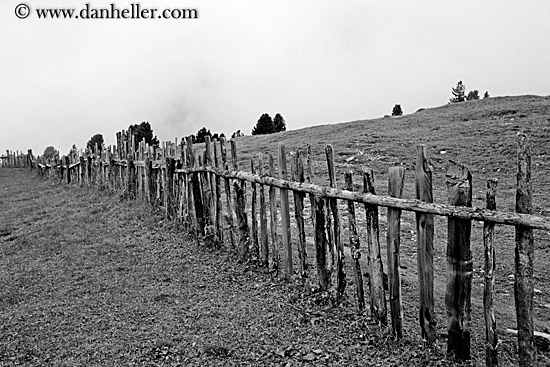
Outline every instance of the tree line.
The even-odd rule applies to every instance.
[[[278,112],[272,120],[270,114],[264,113],[259,118],[251,133],[254,135],[269,134],[282,131],[286,131],[286,124],[284,118]],[[159,141],[157,137],[154,133],[151,124],[147,121],[143,121],[139,124],[134,124],[129,126],[128,130],[132,131],[138,142],[143,140],[152,147],[159,147]],[[204,143],[207,136],[212,139],[227,138],[223,132],[219,133],[212,133],[207,127],[203,127],[195,134],[191,135],[193,143]],[[93,150],[97,147],[101,147],[104,142],[104,138],[102,134],[98,133],[93,135],[86,144],[86,148]],[[59,156],[59,152],[52,146],[47,146],[42,154],[46,158],[53,158]],[[239,137],[244,135],[241,130],[237,130],[232,134],[231,138]],[[71,150],[78,150],[74,144]]]

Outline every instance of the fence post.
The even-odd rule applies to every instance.
[[[370,304],[373,317],[377,319],[380,324],[387,325],[387,311],[384,286],[383,281],[383,265],[381,255],[379,237],[378,206],[365,204],[367,228],[368,261],[370,280]],[[363,170],[363,192],[375,195],[373,171],[369,170]]]
[[[401,228],[400,224],[401,214],[401,209],[388,208],[387,217],[387,255],[389,282],[389,290],[390,308],[393,334],[400,338],[403,336],[403,313],[401,297],[400,251],[400,232]],[[403,166],[395,166],[389,168],[388,181],[388,194],[392,197],[401,198],[403,191],[405,175],[405,170]]]
[[[498,365],[497,347],[498,341],[496,326],[496,322],[493,305],[493,296],[495,284],[495,276],[496,262],[494,244],[494,230],[495,224],[485,220],[483,233],[484,249],[484,269],[485,273],[484,288],[484,295],[483,299],[486,328],[486,339],[485,348],[486,366],[491,367]],[[486,207],[490,210],[496,210],[496,202],[495,193],[498,180],[494,179],[487,179],[487,191],[486,195],[487,203]]]
[[[275,187],[271,186],[269,188],[270,224],[271,243],[272,245],[271,253],[272,265],[273,269],[278,271],[280,267],[279,264],[279,243],[277,233],[277,214],[276,195],[276,191]],[[274,159],[272,155],[268,155],[269,170],[269,174],[271,177],[275,177]]]
[[[346,283],[344,269],[344,250],[341,238],[340,218],[337,199],[329,199],[328,201],[333,218],[333,247],[332,252],[335,256],[336,272],[336,281],[337,301],[340,302],[345,290]],[[325,149],[328,169],[330,187],[337,188],[334,161],[334,153],[331,145],[327,145]]]
[[[361,252],[360,249],[360,241],[357,229],[355,209],[355,205],[352,200],[348,200],[347,204],[348,206],[349,232],[350,234],[349,241],[351,256],[354,261],[354,269],[356,292],[358,307],[359,311],[363,311],[365,307],[363,280],[363,275],[360,263]],[[350,191],[354,191],[353,184],[353,172],[351,171],[345,173],[345,178],[346,190]]]
[[[298,244],[298,253],[300,261],[301,278],[307,277],[307,259],[306,244],[305,227],[303,211],[304,205],[304,194],[300,192],[294,191],[293,192],[294,205],[296,225],[297,225],[299,243]],[[291,163],[292,179],[293,181],[302,183],[305,181],[302,154],[301,150],[291,154]]]
[[[224,178],[224,182],[226,198],[226,208],[227,206],[226,220],[229,226],[230,241],[232,248],[235,248],[235,240],[234,216],[234,212],[232,207],[231,198],[231,187],[229,178]],[[223,169],[227,171],[229,170],[229,165],[227,159],[227,155],[225,143],[225,139],[220,139],[220,147],[222,162]]]
[[[200,192],[200,185],[197,172],[193,172],[188,176],[190,177],[189,186],[189,195],[190,197],[189,204],[193,204],[194,208],[190,207],[190,211],[193,211],[193,216],[195,227],[194,231],[198,241],[200,237],[204,236],[204,224],[203,207]],[[193,148],[192,136],[186,137],[187,155],[187,160],[188,168],[191,169],[195,168],[195,156]]]
[[[269,254],[268,245],[267,220],[266,210],[265,187],[263,184],[260,184],[259,192],[260,198],[260,206],[259,210],[260,224],[260,260],[263,265],[268,267],[268,252]],[[263,154],[259,152],[258,157],[258,174],[263,177],[263,169],[264,161]]]
[[[447,268],[447,283],[445,301],[448,319],[447,355],[454,355],[457,359],[462,361],[471,359],[470,349],[471,313],[471,294],[473,267],[473,262],[470,248],[471,220],[448,217]],[[446,181],[448,196],[449,205],[472,207],[472,176],[468,169],[464,166],[451,161],[446,174]]]
[[[214,226],[216,229],[216,212],[215,207],[216,203],[214,199],[215,197],[214,192],[215,188],[213,184],[212,175],[209,171],[205,171],[202,174],[203,180],[203,184],[205,195],[205,205],[208,215],[208,224]],[[205,136],[204,166],[208,167],[212,167],[212,153],[211,140],[210,136]]]
[[[288,190],[286,189],[280,189],[281,211],[282,240],[283,246],[284,268],[284,276],[286,280],[290,280],[293,274],[292,250],[291,245],[290,213]],[[278,152],[279,174],[280,179],[285,180],[287,179],[287,169],[286,152],[284,144],[280,144]]]
[[[251,232],[252,238],[251,242],[252,252],[252,256],[259,259],[259,250],[258,233],[257,210],[257,188],[255,183],[251,183]],[[256,174],[254,162],[254,157],[251,157],[250,161],[251,173]]]
[[[152,164],[149,152],[149,148],[147,150],[144,161],[144,188],[145,198],[147,203],[151,203],[151,184],[152,168]]]
[[[422,337],[426,339],[429,344],[435,343],[436,338],[436,323],[434,311],[434,303],[433,292],[434,280],[433,257],[433,246],[434,224],[433,214],[420,213],[416,213],[417,245],[417,251],[418,273],[420,298],[419,313],[419,320]],[[427,159],[427,148],[424,144],[417,147],[417,152],[415,172],[415,178],[416,198],[421,201],[431,203],[433,202],[432,179],[432,172]]]
[[[166,212],[168,219],[174,219],[175,215],[175,199],[173,194],[174,182],[175,159],[167,156],[165,159],[166,175],[166,184],[165,197],[166,197],[165,201],[167,205]]]
[[[233,183],[235,194],[235,207],[239,231],[240,243],[240,254],[243,261],[245,261],[248,259],[249,251],[249,241],[250,243],[249,233],[246,210],[246,199],[245,190],[246,186],[240,184],[237,180]]]
[[[533,231],[531,227],[517,225],[516,229],[515,268],[515,276],[514,289],[518,334],[519,361],[521,366],[537,366],[536,349],[534,343],[533,294],[534,296],[533,273],[534,243]],[[531,154],[526,134],[519,134],[517,155],[518,159],[517,185],[516,198],[516,213],[532,214]]]
[[[223,208],[222,204],[221,193],[221,179],[218,174],[214,174],[215,190],[216,211],[215,218],[216,228],[218,240],[223,243],[222,214]],[[213,143],[214,163],[215,167],[219,169],[220,167],[220,160],[217,152],[216,143],[216,139],[211,142]]]
[[[127,159],[127,188],[128,196],[131,200],[135,198],[135,167],[133,159],[132,154],[128,154]]]
[[[80,184],[81,188],[84,184],[85,180],[85,160],[83,156],[80,156],[79,158],[80,164],[79,168],[80,178]]]
[[[312,209],[314,221],[315,233],[314,242],[315,240],[317,270],[318,274],[320,290],[326,291],[330,285],[330,271],[327,267],[327,250],[328,246],[327,241],[325,225],[325,199],[320,196],[314,196],[314,205]]]

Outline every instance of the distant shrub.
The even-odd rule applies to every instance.
[[[401,106],[399,104],[395,104],[392,111],[392,116],[402,116],[403,114],[403,112]]]
[[[452,103],[462,102],[465,101],[465,96],[466,86],[461,82],[463,81],[459,81],[456,86],[452,88],[452,93],[453,97],[450,100],[451,104]]]
[[[104,139],[102,134],[94,134],[87,143],[87,148],[94,150],[95,148],[95,146],[97,143],[98,149],[101,149],[102,144],[104,143]]]
[[[469,92],[466,98],[468,100],[479,100],[479,91],[477,90],[473,90]]]
[[[197,132],[195,140],[196,143],[204,143],[205,141],[205,137],[208,136],[211,138],[212,138],[212,134],[208,128],[204,127]]]
[[[44,150],[43,155],[43,157],[47,159],[48,158],[53,158],[59,155],[59,153],[53,146],[49,146]]]
[[[231,135],[231,139],[243,136],[245,135],[240,131],[242,130],[238,130],[232,133],[234,134]]]
[[[154,146],[158,147],[159,143],[158,138],[154,135],[152,127],[148,121],[143,121],[139,124],[130,125],[129,128],[133,133],[135,137],[137,143],[141,142],[143,139],[148,144],[153,147]],[[136,144],[136,149],[138,149],[138,145]]]
[[[484,99],[491,97],[490,96],[488,92],[489,91],[485,91],[483,98]]]

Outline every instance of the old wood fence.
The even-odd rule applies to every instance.
[[[446,174],[448,205],[433,203],[432,175],[425,146],[417,146],[415,174],[416,199],[402,199],[405,171],[403,166],[389,167],[389,196],[376,195],[371,170],[362,170],[362,190],[354,191],[352,172],[345,173],[345,188],[337,187],[332,146],[325,147],[330,186],[320,186],[312,183],[311,151],[309,147],[287,155],[284,144],[279,146],[277,157],[260,153],[250,161],[250,172],[238,170],[236,141],[211,140],[207,137],[202,154],[197,154],[190,136],[180,143],[163,143],[163,149],[150,147],[143,142],[136,142],[130,131],[117,133],[117,146],[98,149],[83,155],[72,154],[53,161],[38,158],[36,163],[42,174],[56,177],[66,183],[95,184],[122,191],[129,197],[163,206],[166,216],[178,222],[199,240],[212,244],[226,243],[234,248],[244,260],[257,259],[261,264],[278,270],[280,275],[290,280],[294,276],[316,276],[320,290],[334,290],[337,299],[345,293],[344,242],[351,248],[351,258],[358,308],[363,311],[367,302],[372,316],[382,325],[388,324],[388,313],[394,335],[403,336],[400,263],[401,215],[402,210],[415,212],[419,293],[419,321],[422,337],[432,344],[436,338],[434,296],[433,240],[435,215],[448,217],[446,310],[448,317],[448,352],[463,360],[470,360],[471,298],[473,262],[470,246],[471,222],[475,220],[484,222],[484,314],[486,322],[486,365],[497,365],[497,334],[493,303],[495,280],[494,228],[496,224],[514,226],[516,233],[515,268],[515,302],[517,319],[520,366],[536,366],[536,349],[534,343],[533,288],[534,229],[550,230],[550,218],[532,215],[531,177],[531,157],[526,135],[518,135],[516,212],[496,211],[495,193],[497,180],[487,179],[486,208],[472,208],[472,176],[465,166],[452,162]],[[383,263],[379,236],[378,207],[387,207],[387,252],[388,296],[383,283]],[[308,269],[307,258],[305,208],[310,207],[313,228],[306,231],[313,234],[315,269]],[[359,238],[355,204],[365,206],[367,238]],[[342,232],[342,208],[347,212],[348,226],[347,241]],[[366,254],[368,281],[363,284],[363,271],[359,258]],[[291,241],[291,209],[296,227],[297,240]],[[299,269],[294,269],[294,257],[297,253]],[[369,290],[366,303],[364,289]]]
[[[16,151],[15,152],[7,150],[5,156],[0,156],[0,167],[26,167],[33,164],[34,160],[34,157],[31,150],[29,149],[26,155],[22,152]]]

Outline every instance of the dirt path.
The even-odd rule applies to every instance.
[[[0,169],[0,366],[230,366],[263,365],[286,366],[315,365],[345,366],[394,365],[421,365],[440,366],[453,365],[444,358],[444,339],[433,348],[424,348],[415,331],[401,341],[394,340],[386,329],[381,330],[370,324],[367,317],[358,315],[350,299],[344,307],[333,307],[327,294],[309,293],[307,287],[282,283],[263,269],[238,262],[230,251],[204,248],[165,222],[160,213],[139,204],[122,200],[116,195],[89,188],[68,187],[43,180],[23,169]],[[474,352],[474,364],[482,364],[483,350]],[[511,361],[503,356],[502,366]]]

